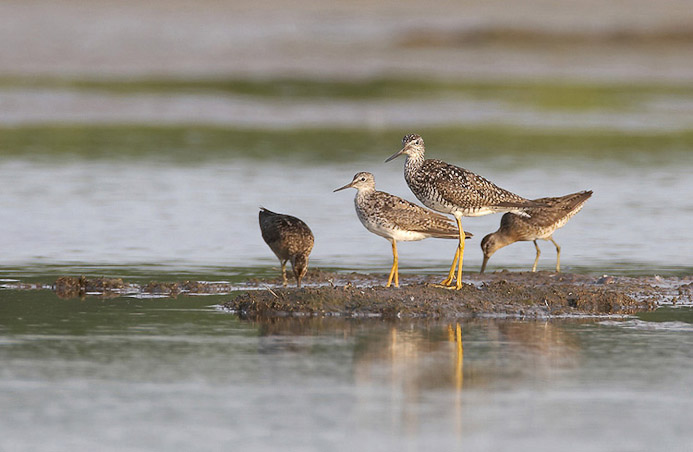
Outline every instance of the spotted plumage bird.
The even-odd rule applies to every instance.
[[[548,207],[527,208],[528,218],[509,213],[503,215],[499,228],[496,232],[486,235],[481,242],[481,248],[484,255],[481,271],[483,273],[490,258],[498,249],[518,241],[533,241],[536,249],[536,255],[533,266],[532,271],[536,271],[538,260],[541,253],[536,240],[540,239],[550,241],[555,245],[557,253],[556,272],[560,272],[560,247],[555,241],[552,236],[555,231],[565,225],[567,221],[580,211],[585,203],[592,196],[592,190],[579,192],[559,197],[549,197],[533,200]]]
[[[309,227],[301,220],[293,216],[276,213],[261,207],[259,214],[259,223],[263,239],[269,246],[280,261],[284,286],[288,285],[285,268],[287,261],[291,262],[294,275],[296,279],[297,287],[301,288],[301,281],[307,272],[309,255],[314,245],[314,237]]]
[[[354,187],[357,191],[354,200],[357,216],[367,230],[375,234],[385,238],[392,243],[393,262],[386,287],[390,287],[393,280],[396,287],[399,287],[397,241],[416,241],[431,237],[437,238],[456,239],[460,236],[457,228],[449,218],[424,208],[391,194],[376,190],[374,176],[367,172],[358,172],[350,183],[334,190],[334,192]],[[471,233],[466,233],[467,238],[472,237]]]
[[[457,265],[457,271],[455,288],[459,290],[462,286],[461,278],[464,249],[464,232],[461,222],[462,217],[484,215],[501,212],[514,212],[520,215],[526,215],[525,210],[529,207],[537,207],[541,205],[497,186],[488,180],[472,172],[436,159],[426,159],[423,139],[418,134],[409,134],[402,139],[403,148],[388,158],[387,163],[402,154],[406,155],[404,167],[404,177],[411,190],[422,203],[431,209],[455,216],[459,233],[458,247],[448,276],[441,284],[450,287],[455,279],[455,269]]]

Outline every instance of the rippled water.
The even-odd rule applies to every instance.
[[[685,450],[693,439],[688,423],[693,379],[692,313],[685,309],[662,311],[632,320],[612,320],[601,322],[562,322],[468,321],[459,323],[358,321],[342,319],[281,319],[269,322],[246,322],[213,307],[229,297],[183,297],[173,300],[59,300],[51,292],[0,291],[0,403],[3,408],[0,436],[1,450],[83,451],[92,450],[269,450],[442,449],[465,447],[477,450]],[[462,348],[455,342],[459,324]]]

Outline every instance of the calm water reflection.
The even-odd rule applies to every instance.
[[[0,399],[3,409],[0,437],[1,450],[218,450],[221,446],[238,450],[393,450],[428,450],[462,445],[477,450],[684,450],[693,438],[687,421],[693,399],[690,390],[693,384],[693,319],[689,310],[663,311],[634,320],[595,322],[531,322],[482,320],[455,322],[392,322],[337,319],[281,319],[263,322],[243,321],[212,306],[229,297],[181,297],[175,300],[96,299],[60,300],[50,293],[0,291]]]

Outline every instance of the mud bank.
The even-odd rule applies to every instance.
[[[638,299],[619,290],[612,289],[602,284],[589,285],[563,281],[554,281],[550,284],[530,284],[501,279],[464,284],[461,290],[453,290],[426,282],[417,282],[397,288],[373,287],[362,287],[351,285],[298,289],[292,288],[272,289],[246,292],[226,303],[224,307],[248,318],[307,315],[317,316],[330,315],[356,317],[410,318],[429,317],[435,318],[481,316],[544,317],[586,315],[625,315],[655,309],[658,304],[650,299]]]
[[[523,317],[536,318],[578,316],[626,315],[655,309],[661,305],[693,305],[693,276],[677,277],[639,276],[634,277],[542,272],[499,272],[487,274],[464,274],[464,287],[458,291],[439,287],[438,276],[401,275],[401,288],[383,288],[384,275],[330,272],[317,269],[307,273],[304,288],[282,287],[279,278],[267,280],[252,279],[242,284],[192,281],[172,282],[127,283],[121,279],[73,277],[61,277],[51,286],[37,286],[20,284],[8,289],[51,289],[61,298],[94,296],[103,297],[133,296],[138,297],[174,297],[185,294],[204,295],[232,295],[232,299],[224,303],[223,307],[247,318],[302,316],[380,317],[385,318],[445,318],[478,316]]]

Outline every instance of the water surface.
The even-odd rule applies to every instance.
[[[246,450],[377,450],[467,447],[476,450],[631,450],[685,450],[693,439],[688,425],[693,381],[693,316],[689,309],[660,311],[633,319],[573,322],[468,321],[458,322],[392,322],[337,319],[281,319],[265,322],[243,321],[212,306],[228,297],[184,297],[164,300],[112,299],[60,300],[49,292],[20,292],[0,290],[0,402],[3,407],[3,421],[0,425],[0,447],[4,450],[82,451],[93,450],[218,450],[220,446]],[[462,347],[455,341],[458,324]]]
[[[193,143],[164,142],[161,152],[143,156],[120,157],[117,152],[87,158],[66,153],[24,154],[0,158],[0,218],[5,239],[0,264],[9,276],[21,269],[42,275],[44,266],[59,266],[69,273],[71,268],[158,267],[165,272],[184,272],[229,277],[244,268],[266,268],[276,265],[276,259],[261,239],[256,219],[259,206],[297,216],[308,223],[317,238],[310,265],[344,270],[387,271],[392,258],[389,243],[365,230],[354,215],[353,191],[333,193],[333,189],[348,183],[357,171],[373,171],[378,188],[415,201],[402,176],[403,158],[387,164],[382,161],[400,146],[396,137],[389,147],[381,146],[380,140],[346,141],[327,133],[306,144],[307,152],[292,151],[255,159],[237,155],[231,134],[228,155],[222,153],[207,155]],[[554,236],[562,248],[563,270],[608,273],[682,274],[690,270],[693,242],[689,225],[693,207],[693,154],[674,149],[657,152],[608,150],[604,156],[564,149],[557,137],[558,152],[530,151],[475,152],[473,143],[463,155],[443,147],[442,157],[482,174],[507,189],[531,198],[590,189],[595,193],[579,214]],[[456,247],[452,241],[432,239],[400,245],[401,271],[442,272],[448,266]],[[500,215],[464,219],[464,228],[475,234],[465,254],[465,269],[478,270],[481,262],[480,239],[498,228]],[[499,250],[490,261],[490,269],[532,267],[534,245],[524,242]],[[552,269],[556,263],[554,245],[543,241],[539,268]],[[350,153],[350,148],[363,145],[373,150]],[[89,142],[67,142],[77,149],[90,146]],[[429,152],[435,156],[437,145],[433,144]],[[431,133],[431,142],[436,143],[438,135]]]

